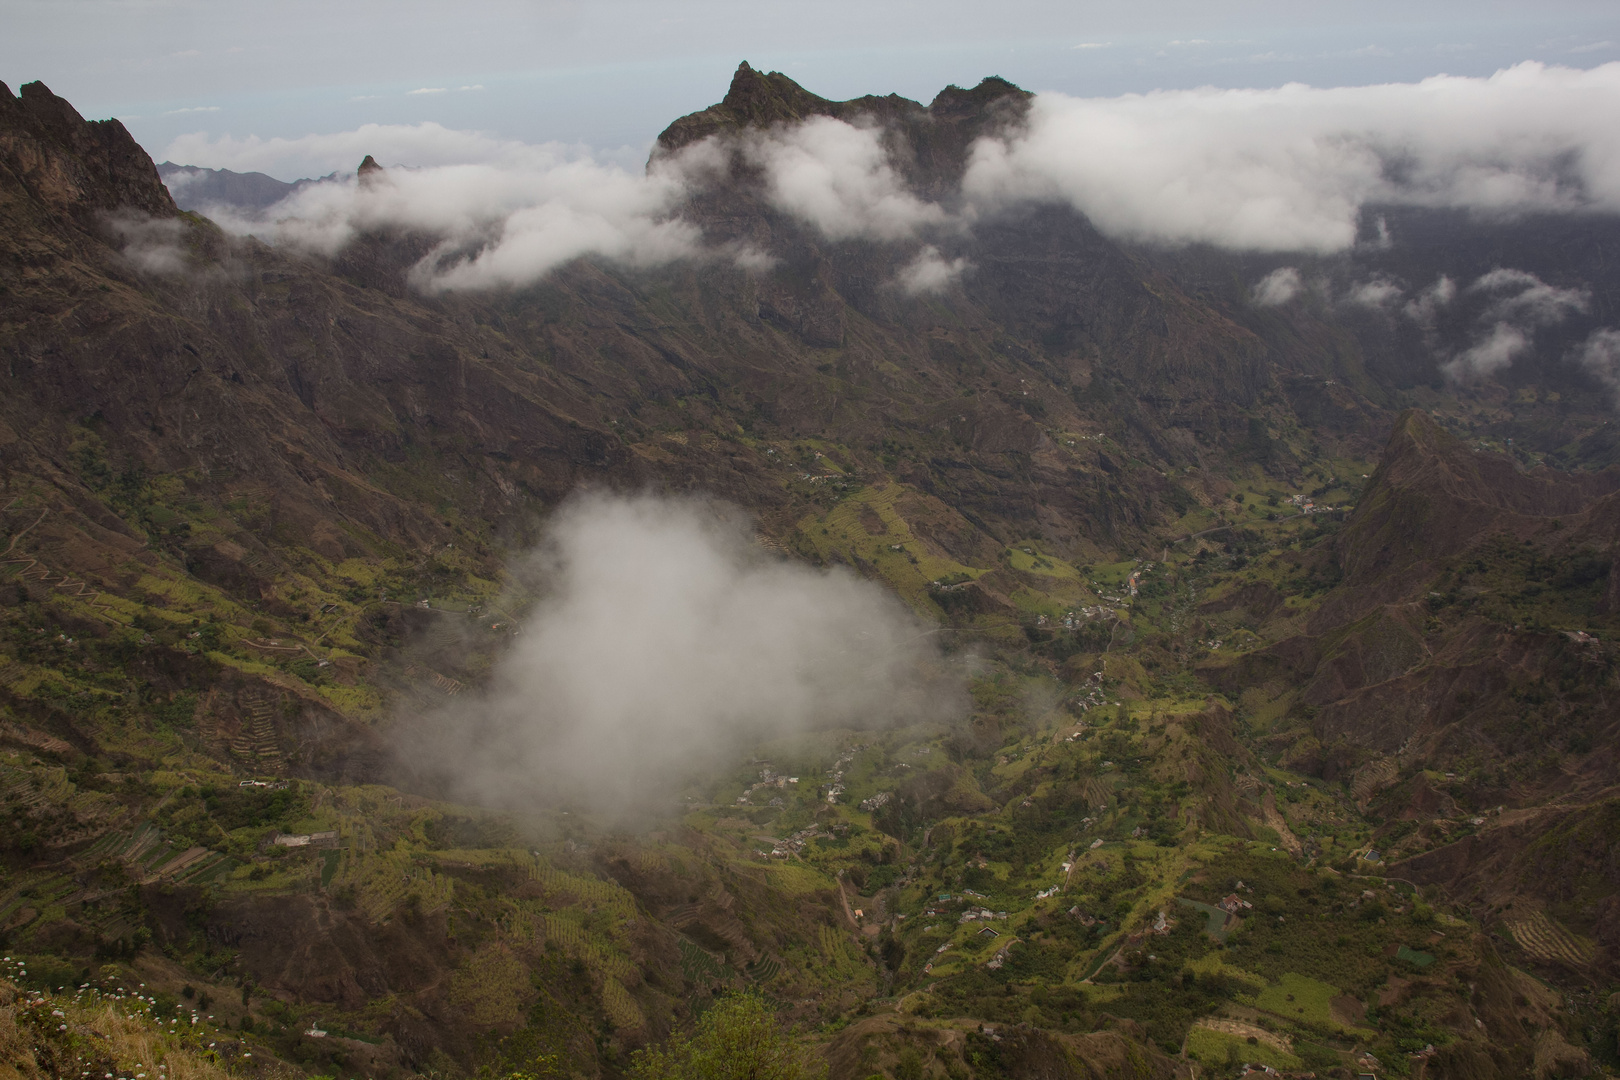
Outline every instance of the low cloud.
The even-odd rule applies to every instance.
[[[1284,305],[1295,299],[1303,291],[1304,283],[1299,270],[1293,267],[1283,267],[1268,273],[1253,289],[1253,299],[1255,304],[1262,307],[1271,307]]]
[[[184,235],[182,223],[176,219],[153,218],[142,215],[124,213],[108,217],[105,224],[118,243],[123,257],[137,270],[144,273],[171,276],[185,273],[188,268],[187,254],[183,244]]]
[[[1483,317],[1511,322],[1532,327],[1557,324],[1572,314],[1585,311],[1589,307],[1590,293],[1585,289],[1563,288],[1549,285],[1530,272],[1508,268],[1499,268],[1480,277],[1470,288],[1469,292],[1485,294],[1492,297],[1492,303]]]
[[[1591,210],[1620,211],[1620,130],[1611,120],[1620,108],[1620,62],[1582,71],[1527,62],[1485,78],[1438,76],[1418,83],[1322,89],[1296,84],[1265,90],[1197,89],[1088,100],[1044,93],[1034,99],[1025,131],[977,144],[964,187],[983,209],[1028,200],[1068,202],[1111,235],[1172,244],[1203,242],[1238,249],[1327,253],[1352,247],[1361,208],[1375,202],[1455,208],[1494,214]]]
[[[522,286],[577,258],[592,256],[640,268],[703,254],[699,229],[675,214],[687,191],[678,161],[639,175],[559,146],[483,145],[490,159],[482,163],[387,169],[362,181],[351,174],[305,186],[260,215],[244,216],[216,207],[210,213],[228,230],[332,254],[366,231],[398,227],[439,239],[436,246],[412,271],[412,282],[426,291]]]
[[[1491,375],[1533,351],[1535,333],[1538,329],[1557,325],[1572,315],[1587,311],[1591,295],[1586,290],[1555,287],[1528,272],[1510,268],[1499,268],[1479,277],[1467,290],[1467,294],[1487,298],[1488,304],[1477,320],[1484,327],[1469,348],[1441,367],[1449,377],[1460,380]]]
[[[923,247],[919,254],[898,273],[897,282],[903,291],[910,295],[938,294],[943,292],[958,281],[969,266],[968,259],[961,257],[947,260],[933,245]]]
[[[573,499],[558,513],[527,574],[544,591],[481,699],[407,727],[407,755],[469,799],[517,802],[537,797],[628,809],[671,796],[697,771],[730,758],[752,742],[819,727],[951,720],[959,711],[958,685],[942,675],[934,636],[890,594],[844,570],[824,572],[769,556],[753,542],[743,518],[735,511],[692,500],[592,495]]]
[[[753,136],[745,143],[744,156],[764,172],[767,199],[777,208],[811,225],[830,240],[857,238],[896,240],[913,237],[926,228],[944,226],[950,218],[940,206],[913,196],[890,163],[880,129],[855,125],[829,117],[814,117],[791,127],[776,127]]]
[[[642,267],[695,256],[760,264],[760,253],[711,249],[683,214],[690,195],[745,166],[770,205],[832,241],[939,242],[1020,203],[1068,203],[1112,236],[1168,244],[1207,243],[1234,249],[1325,254],[1355,247],[1364,208],[1372,203],[1423,205],[1492,214],[1620,212],[1620,129],[1609,120],[1620,110],[1620,62],[1585,71],[1528,63],[1482,78],[1436,77],[1420,83],[1325,89],[1293,84],[1275,89],[1166,91],[1104,99],[1038,94],[1018,131],[974,143],[961,189],[933,202],[907,187],[880,127],[824,117],[691,146],[644,173],[578,147],[536,146],[434,124],[382,125],[292,139],[186,134],[165,148],[169,160],[291,178],[349,172],[366,153],[389,165],[388,186],[369,190],[347,180],[306,189],[266,219],[223,225],[333,251],[367,228],[393,226],[425,231],[441,242],[416,275],[425,288],[471,288],[528,283],[575,257],[598,256]],[[912,292],[943,289],[964,267],[927,255],[899,276]],[[1256,287],[1257,305],[1287,304],[1304,285],[1282,273]],[[1512,300],[1519,308],[1491,321],[1533,330],[1533,305],[1563,302],[1546,292]],[[1407,313],[1427,328],[1448,299],[1430,290],[1406,302]],[[1392,307],[1398,300],[1383,285],[1351,295],[1350,302]],[[1391,244],[1383,225],[1367,247]]]
[[[1620,409],[1620,329],[1602,328],[1593,332],[1575,353],[1575,361],[1601,383],[1609,389],[1616,407]]]
[[[1448,306],[1455,300],[1458,291],[1455,281],[1443,273],[1427,288],[1423,290],[1403,307],[1404,313],[1428,334],[1434,331],[1440,311]]]
[[[1386,278],[1379,277],[1368,281],[1353,284],[1346,294],[1345,302],[1357,306],[1378,311],[1388,311],[1400,302],[1405,293],[1402,287],[1393,281]]]
[[[1453,378],[1484,377],[1510,365],[1514,360],[1530,352],[1532,347],[1531,337],[1524,329],[1504,321],[1496,323],[1471,346],[1456,358],[1443,366],[1443,370]]]

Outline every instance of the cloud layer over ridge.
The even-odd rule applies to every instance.
[[[1485,78],[1432,77],[1419,83],[1321,89],[1295,84],[1267,90],[1203,89],[1090,100],[1043,94],[1034,100],[1027,130],[1007,141],[981,141],[964,184],[970,199],[983,207],[1029,200],[1068,202],[1111,235],[1170,243],[1206,243],[1238,249],[1327,253],[1352,246],[1361,206],[1378,201],[1505,214],[1586,209],[1620,213],[1620,62],[1582,71],[1527,62]]]
[[[1232,249],[1329,253],[1353,246],[1362,208],[1371,202],[1422,205],[1504,215],[1620,210],[1620,62],[1583,70],[1525,63],[1484,78],[1437,76],[1419,83],[1321,89],[1295,84],[1267,90],[1190,90],[1094,99],[1038,94],[1022,130],[975,144],[959,195],[947,208],[909,191],[874,127],[826,118],[752,134],[737,142],[701,144],[641,172],[559,145],[532,146],[432,125],[380,126],[296,140],[183,137],[165,155],[190,164],[273,171],[290,161],[347,169],[365,153],[411,168],[389,170],[386,184],[360,185],[347,178],[307,187],[258,221],[225,220],[228,227],[330,251],[369,227],[402,226],[440,237],[442,245],[418,270],[423,286],[465,288],[524,284],[579,256],[597,256],[633,265],[654,265],[685,257],[722,254],[759,266],[757,253],[708,251],[698,228],[681,217],[688,196],[720,175],[734,154],[758,172],[765,201],[831,240],[925,241],[961,232],[1014,205],[1066,202],[1114,237],[1170,244],[1207,243]],[[931,265],[915,285],[925,291],[942,277]]]

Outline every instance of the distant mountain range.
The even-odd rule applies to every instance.
[[[203,211],[212,206],[223,206],[248,213],[264,210],[315,181],[306,179],[293,182],[284,182],[262,173],[239,173],[224,169],[213,169],[178,165],[167,161],[157,165],[158,173],[180,209],[188,211]]]

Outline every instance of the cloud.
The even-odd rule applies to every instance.
[[[1535,330],[1559,324],[1571,315],[1587,311],[1591,295],[1585,290],[1561,288],[1547,284],[1534,274],[1511,268],[1499,268],[1479,277],[1467,290],[1468,294],[1488,298],[1488,304],[1477,320],[1486,327],[1470,347],[1441,368],[1448,376],[1460,380],[1491,375],[1533,351]]]
[[[935,294],[943,292],[956,282],[970,265],[967,258],[945,259],[935,246],[929,245],[923,248],[916,257],[899,272],[897,280],[903,291],[910,295]]]
[[[943,677],[929,630],[886,591],[842,569],[826,572],[772,557],[753,542],[741,513],[694,500],[596,495],[573,498],[551,521],[546,542],[523,575],[543,592],[481,698],[407,728],[408,757],[430,763],[453,788],[484,801],[520,801],[542,796],[623,809],[672,796],[693,772],[731,757],[756,741],[821,727],[949,720],[958,712],[956,685]]]
[[[1614,43],[1608,40],[1604,40],[1570,48],[1568,52],[1572,54],[1582,54],[1609,50],[1614,47]]]
[[[1375,202],[1454,208],[1501,215],[1537,212],[1620,211],[1620,128],[1611,121],[1620,109],[1620,62],[1583,70],[1524,63],[1486,78],[1439,76],[1417,83],[1322,89],[1296,84],[1264,90],[1202,88],[1090,100],[1043,93],[1033,100],[1026,128],[1012,136],[979,141],[963,186],[982,210],[1029,200],[1068,202],[1110,235],[1166,243],[1209,243],[1235,249],[1332,253],[1354,245],[1361,208]]]
[[[1113,47],[1113,43],[1109,42],[1085,42],[1070,46],[1073,50],[1089,50],[1109,48]]]
[[[180,220],[155,218],[133,213],[110,215],[105,222],[109,230],[119,242],[122,255],[137,270],[145,273],[171,276],[184,273],[188,268],[186,252],[182,245],[183,229]]]
[[[1590,291],[1583,289],[1561,288],[1549,285],[1533,274],[1517,269],[1499,268],[1480,277],[1468,290],[1472,293],[1483,293],[1495,297],[1484,317],[1533,327],[1557,324],[1570,315],[1587,310],[1590,299]]]
[[[332,251],[366,228],[394,226],[425,232],[441,242],[419,269],[418,281],[431,288],[523,284],[576,257],[594,255],[644,267],[683,257],[723,255],[758,266],[759,254],[706,248],[683,212],[691,193],[727,175],[752,174],[768,204],[833,241],[938,241],[1021,203],[1067,203],[1114,237],[1170,244],[1200,243],[1259,251],[1329,253],[1356,246],[1364,209],[1375,202],[1445,207],[1491,214],[1620,212],[1620,128],[1608,121],[1620,110],[1620,62],[1583,71],[1531,63],[1484,78],[1437,77],[1420,83],[1325,89],[1293,84],[1275,89],[1166,91],[1104,99],[1038,94],[1019,130],[975,142],[960,190],[933,202],[910,189],[888,150],[890,136],[876,126],[824,117],[701,143],[659,160],[651,171],[622,167],[574,147],[531,145],[431,123],[364,126],[353,131],[273,139],[192,133],[173,140],[164,153],[169,160],[289,178],[349,172],[366,153],[408,169],[391,169],[388,185],[369,190],[350,182],[310,187],[266,219],[224,225]],[[1490,297],[1505,307],[1490,320],[1533,331],[1538,304],[1563,312],[1572,301],[1546,286]],[[937,289],[962,271],[936,255],[923,257],[899,278],[905,288]],[[1303,284],[1278,276],[1256,290],[1255,303],[1275,305],[1295,298]],[[1407,302],[1406,313],[1427,328],[1449,298],[1431,291]],[[1373,247],[1393,242],[1382,223],[1376,240]]]
[[[448,92],[448,88],[444,87],[422,87],[406,92],[410,95],[429,95],[440,94]]]
[[[1511,364],[1513,360],[1531,351],[1531,337],[1525,330],[1504,321],[1495,323],[1487,333],[1459,356],[1442,366],[1442,370],[1455,379],[1487,376]]]
[[[1576,362],[1609,388],[1614,397],[1616,407],[1620,409],[1620,330],[1609,328],[1600,328],[1592,333],[1575,354]]]
[[[412,283],[427,291],[525,285],[577,258],[592,255],[631,266],[651,266],[702,253],[699,229],[673,214],[687,192],[676,162],[643,175],[570,154],[564,147],[520,147],[489,163],[391,169],[360,182],[351,174],[305,186],[257,217],[241,217],[219,207],[209,213],[230,231],[333,254],[362,232],[398,227],[437,239],[438,245],[412,270]]]
[[[209,113],[221,111],[221,107],[215,106],[200,106],[196,107],[188,107],[167,111],[163,115],[169,116],[193,113]]]
[[[1303,280],[1299,270],[1293,267],[1283,267],[1269,273],[1253,289],[1253,299],[1258,306],[1267,307],[1279,306],[1288,303],[1297,297],[1303,288]]]
[[[1457,286],[1449,276],[1441,274],[1433,284],[1421,292],[1404,306],[1404,313],[1427,332],[1432,332],[1435,328],[1440,310],[1450,305],[1457,295]]]
[[[1379,277],[1352,285],[1345,298],[1347,303],[1374,310],[1387,311],[1399,302],[1404,294],[1404,290],[1396,283],[1386,278]]]
[[[879,128],[857,126],[830,117],[813,117],[800,124],[774,128],[752,135],[743,145],[746,158],[763,170],[767,198],[774,206],[810,224],[831,240],[856,238],[895,240],[912,237],[924,228],[945,225],[949,220],[945,210],[910,193],[888,159]]]

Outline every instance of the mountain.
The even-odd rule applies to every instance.
[[[225,206],[248,214],[266,209],[315,181],[303,180],[288,183],[258,172],[240,173],[224,169],[211,169],[179,165],[166,161],[157,166],[159,175],[181,209],[188,211],[205,211],[211,207]]]
[[[640,270],[582,258],[523,289],[422,293],[409,272],[436,241],[403,228],[373,229],[329,256],[232,237],[170,196],[158,169],[116,121],[91,122],[34,82],[0,94],[0,464],[8,577],[0,590],[5,944],[41,986],[142,983],[162,1015],[208,996],[212,1038],[311,1074],[623,1075],[632,1051],[687,1025],[725,989],[758,988],[842,1077],[1176,1075],[1256,1063],[1336,1075],[1373,1068],[1487,1078],[1615,1067],[1615,1016],[1605,1003],[1620,963],[1613,851],[1617,471],[1603,468],[1608,406],[1560,350],[1609,317],[1608,218],[1556,231],[1388,211],[1391,244],[1313,260],[1127,244],[1057,205],[1008,210],[941,245],[974,268],[940,294],[913,296],[891,286],[918,243],[828,239],[773,204],[746,165],[696,193],[685,212],[717,243],[747,240],[771,266],[680,263]],[[748,511],[762,546],[789,560],[851,568],[932,620],[966,670],[967,716],[898,730],[817,730],[692,781],[690,809],[635,819],[533,800],[476,806],[399,738],[404,726],[478,693],[514,646],[498,628],[537,594],[522,568],[546,513],[579,488],[712,494]],[[998,78],[921,103],[892,96],[834,103],[743,64],[721,104],[673,122],[654,153],[824,117],[874,119],[909,190],[949,200],[975,138],[1019,125],[1029,96]],[[1493,309],[1483,289],[1428,327],[1342,298],[1378,273],[1413,289],[1486,276],[1509,251],[1515,268],[1586,296],[1584,314],[1545,331],[1550,350],[1460,390],[1438,378]],[[1255,303],[1255,281],[1285,268],[1318,287],[1290,306]]]

